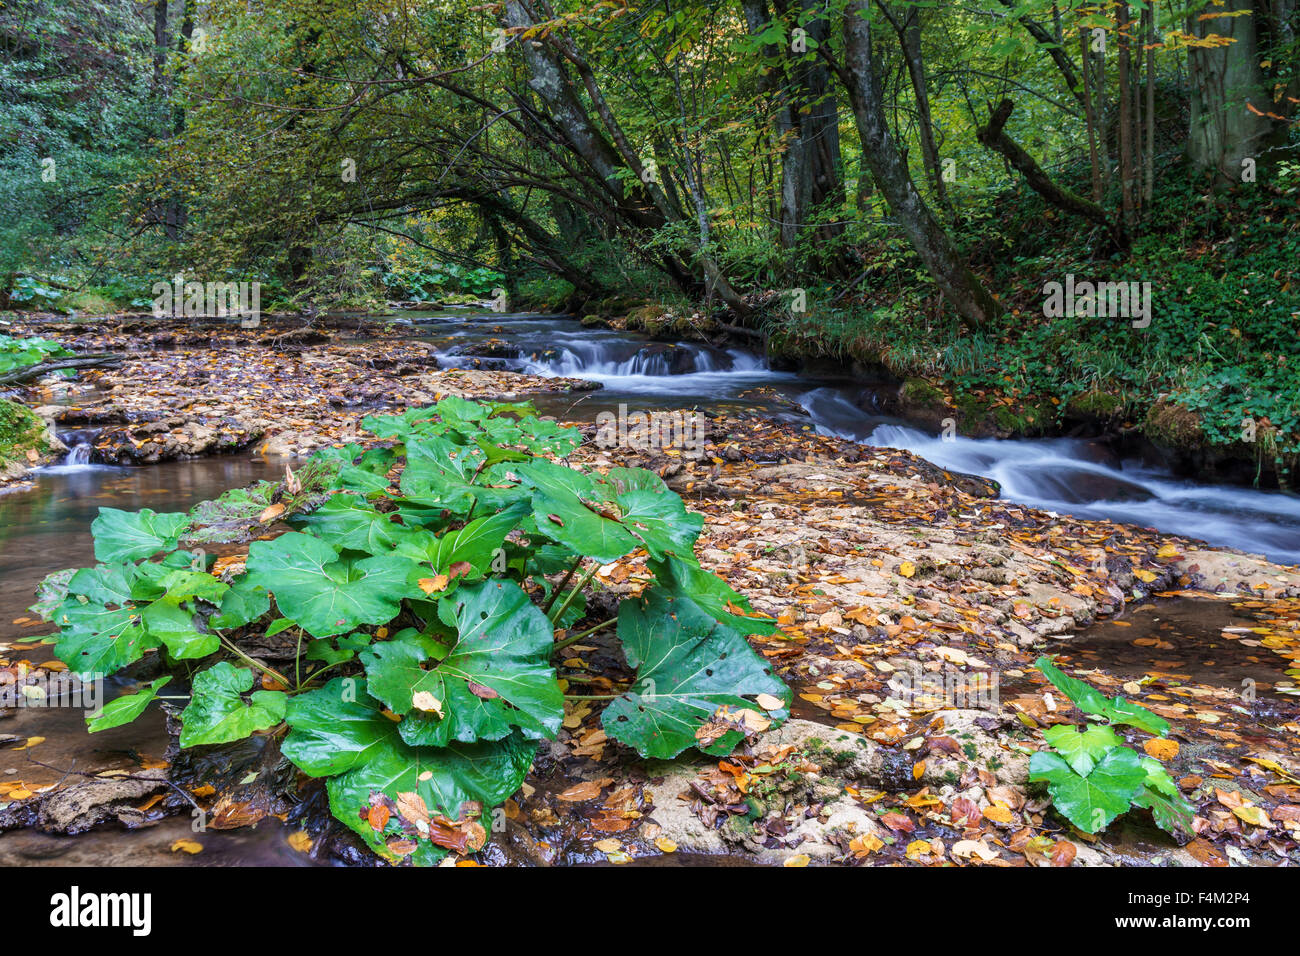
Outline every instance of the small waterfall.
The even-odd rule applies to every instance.
[[[66,430],[57,432],[57,436],[69,450],[61,462],[44,470],[72,471],[99,467],[92,464],[94,452],[94,443],[102,429],[96,428],[83,428]]]
[[[64,466],[82,466],[90,464],[93,447],[91,444],[85,442],[74,445],[70,450],[62,463]]]

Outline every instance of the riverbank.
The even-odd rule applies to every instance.
[[[249,331],[228,323],[123,318],[84,323],[33,323],[23,331],[55,335],[71,349],[113,351],[122,355],[119,367],[84,371],[75,381],[47,380],[16,391],[37,418],[52,431],[70,432],[86,444],[86,461],[126,466],[248,450],[272,457],[303,456],[324,445],[355,440],[361,418],[382,407],[427,405],[448,393],[507,402],[542,393],[583,392],[597,386],[579,379],[510,375],[478,369],[440,369],[433,345],[409,340],[410,329],[383,322],[344,321],[309,325],[290,319],[272,320]],[[51,463],[51,455],[68,451],[62,446],[33,460],[17,460],[0,484],[21,481],[32,467]]]
[[[1126,863],[1203,865],[1296,863],[1300,817],[1300,699],[1294,695],[1300,643],[1300,573],[1252,556],[1113,522],[1076,520],[1001,501],[989,484],[947,472],[913,455],[820,436],[756,414],[709,415],[699,455],[583,445],[575,460],[599,467],[634,464],[656,470],[705,518],[700,560],[781,623],[781,632],[754,644],[796,691],[794,720],[755,737],[728,760],[646,764],[604,737],[595,702],[570,701],[563,728],[507,811],[506,829],[479,858],[486,863],[633,862],[670,856],[786,864],[1045,865]],[[276,771],[252,786],[169,753],[161,713],[141,740],[127,727],[100,741],[61,720],[70,711],[19,709],[0,725],[13,747],[0,762],[0,826],[74,828],[87,824],[153,826],[195,802],[223,826],[270,825],[278,843],[306,859],[366,862],[354,844],[332,830],[315,789],[290,800],[293,778]],[[338,441],[360,409],[331,405],[321,385],[401,403],[448,393],[487,399],[565,385],[563,380],[489,370],[442,370],[415,363],[407,376],[348,360],[408,362],[407,343],[382,341],[361,346],[322,343],[271,353],[284,376],[265,378],[253,347],[231,344],[135,355],[117,372],[94,373],[120,404],[155,400],[152,410],[261,415],[294,432],[294,448]],[[1032,663],[1043,651],[1102,691],[1138,700],[1174,724],[1160,757],[1197,811],[1196,837],[1182,847],[1134,814],[1094,839],[1070,829],[1026,779],[1027,754],[1044,746],[1043,729],[1084,718],[1048,689]],[[612,644],[594,635],[567,648],[559,665],[572,693],[618,693],[631,676]],[[14,642],[46,629],[27,613],[6,624],[1,681],[52,671],[44,651]],[[596,579],[614,596],[636,591],[645,573],[641,559],[627,559],[602,568]],[[1211,634],[1185,626],[1163,609],[1190,600]],[[0,854],[26,852],[22,830],[0,838]],[[276,757],[261,749],[222,764],[239,768]],[[184,800],[157,775],[165,766],[183,783]],[[87,778],[64,776],[70,759]],[[992,683],[998,694],[964,693]]]
[[[1264,487],[1293,487],[1300,458],[1300,338],[1278,330],[1294,329],[1300,314],[1300,225],[1293,197],[1272,186],[1245,184],[1208,198],[1177,168],[1161,178],[1148,225],[1123,261],[1099,257],[1096,236],[1049,207],[1024,186],[998,199],[998,216],[964,225],[957,238],[1004,311],[979,330],[960,321],[914,267],[911,256],[888,244],[860,249],[860,273],[849,287],[777,289],[749,297],[754,313],[743,328],[682,303],[647,303],[634,308],[594,308],[590,321],[641,331],[669,340],[725,341],[766,349],[769,359],[781,367],[837,366],[857,378],[893,383],[899,413],[937,432],[949,422],[958,434],[975,437],[1101,436],[1157,448],[1173,471],[1196,478]],[[1150,315],[1091,315],[1087,304],[1065,314],[1048,307],[1048,283],[1073,286],[1076,282],[1134,282],[1140,299],[1149,294]]]

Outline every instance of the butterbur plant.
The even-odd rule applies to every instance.
[[[1035,665],[1055,687],[1083,712],[1108,722],[1080,729],[1070,725],[1054,725],[1043,733],[1051,749],[1032,754],[1028,780],[1045,782],[1055,808],[1082,832],[1097,833],[1131,808],[1148,808],[1158,826],[1177,837],[1189,833],[1193,810],[1161,763],[1126,746],[1112,727],[1125,724],[1164,738],[1171,728],[1163,718],[1122,697],[1109,698],[1084,682],[1064,674],[1046,657],[1039,657]]]
[[[381,856],[393,862],[435,863],[449,851],[473,853],[488,839],[492,810],[517,790],[531,766],[537,742],[560,732],[566,689],[551,661],[579,638],[612,629],[636,677],[602,712],[605,733],[647,757],[670,758],[689,748],[725,755],[749,733],[786,719],[791,693],[746,641],[746,635],[775,631],[774,622],[754,615],[746,599],[699,565],[693,551],[703,523],[652,471],[621,468],[589,473],[563,463],[582,440],[579,432],[538,418],[529,405],[482,404],[451,397],[430,408],[367,418],[362,425],[391,445],[327,449],[284,480],[230,492],[183,515],[103,509],[93,525],[97,566],[47,578],[37,607],[60,626],[54,653],[76,673],[114,674],[156,653],[168,674],[89,719],[95,732],[138,717],[164,686],[174,697],[188,680],[190,698],[180,715],[182,747],[219,745],[260,733],[283,736],[281,751],[306,775],[324,778],[332,813]],[[653,581],[620,601],[589,600],[601,587],[598,568],[643,552]],[[245,560],[213,557],[181,546],[253,539]]]

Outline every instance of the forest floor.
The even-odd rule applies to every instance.
[[[774,864],[1055,865],[1283,865],[1300,863],[1300,698],[1285,671],[1300,664],[1300,569],[1152,530],[1050,514],[996,499],[983,481],[949,473],[907,453],[826,438],[755,416],[712,417],[702,457],[582,446],[573,458],[582,465],[650,467],[707,519],[698,547],[701,561],[780,623],[781,633],[752,642],[795,691],[794,715],[782,727],[757,732],[730,758],[646,763],[604,736],[593,701],[570,701],[558,740],[544,745],[524,789],[506,806],[507,828],[478,858],[486,863],[668,862],[665,857]],[[172,340],[134,349],[120,368],[83,374],[91,390],[77,394],[29,389],[25,400],[64,427],[104,426],[96,445],[108,460],[137,463],[231,450],[292,454],[356,438],[359,420],[377,405],[423,405],[449,393],[490,400],[591,387],[585,382],[493,372],[439,370],[424,346],[391,336],[363,345],[332,341]],[[1050,813],[1044,792],[1026,781],[1028,760],[1050,725],[1086,721],[1032,666],[1042,653],[1108,695],[1123,694],[1171,721],[1168,741],[1117,727],[1136,748],[1161,760],[1196,809],[1193,838],[1181,845],[1133,812],[1094,838]],[[106,820],[147,827],[189,807],[170,793],[160,771],[175,754],[133,748],[72,778],[26,757],[54,751],[42,741],[40,711],[26,711],[13,723],[0,773],[0,823],[69,831]],[[293,849],[322,858],[360,859],[346,839],[326,835],[328,820],[238,786],[214,787],[205,780],[185,796],[206,808],[218,829],[279,816]],[[631,676],[613,642],[596,637],[568,648],[559,669],[572,694],[617,694]],[[0,683],[22,683],[58,666],[28,644],[0,644]],[[634,556],[602,568],[596,579],[615,597],[638,591],[647,573]],[[94,330],[78,347],[112,348],[111,336]],[[39,621],[20,617],[14,631],[38,635]]]

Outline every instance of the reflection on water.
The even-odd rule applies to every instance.
[[[144,467],[65,466],[37,471],[33,488],[0,495],[0,639],[17,637],[10,622],[33,602],[35,585],[48,573],[65,568],[85,566],[95,563],[90,526],[101,506],[132,510],[147,508],[160,512],[186,510],[198,502],[259,479],[272,479],[283,473],[283,466],[261,458],[235,456],[171,462]]]
[[[166,818],[153,826],[130,831],[117,828],[102,828],[74,836],[47,834],[26,830],[0,834],[0,866],[275,866],[310,866],[316,863],[307,853],[294,850],[286,839],[294,829],[273,818],[262,820],[255,827],[224,831],[211,829],[196,834],[188,816]],[[197,843],[202,849],[196,854],[171,849],[178,840]]]

